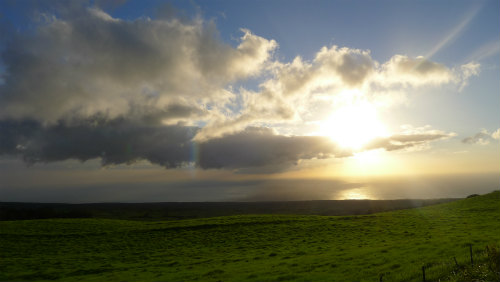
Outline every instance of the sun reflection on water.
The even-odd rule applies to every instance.
[[[366,188],[362,187],[364,188],[358,188],[346,190],[340,192],[340,199],[349,200],[354,200],[369,199],[373,199],[373,198],[366,190]]]

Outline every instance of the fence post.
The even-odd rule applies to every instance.
[[[459,267],[458,263],[455,256],[454,258],[453,256],[456,267]]]
[[[426,282],[425,271],[425,266],[422,266],[423,281],[424,282]]]
[[[471,265],[473,266],[474,264],[473,259],[472,244],[469,244],[470,255]]]
[[[383,278],[384,274],[380,274],[379,281],[379,282],[383,282]]]

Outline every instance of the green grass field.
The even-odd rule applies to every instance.
[[[284,216],[249,215],[160,222],[150,222],[96,219],[50,219],[0,222],[0,281],[36,281],[49,280],[72,281],[379,281],[380,274],[384,274],[383,281],[422,281],[421,266],[426,265],[428,281],[454,279],[447,276],[454,266],[453,256],[463,266],[469,262],[469,244],[473,244],[475,259],[479,262],[485,258],[482,254],[485,246],[500,243],[500,191],[486,195],[428,207],[360,216]]]

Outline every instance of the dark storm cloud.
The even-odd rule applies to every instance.
[[[289,165],[296,164],[300,159],[328,158],[336,156],[345,156],[345,153],[337,149],[334,143],[328,137],[308,136],[285,136],[273,134],[272,130],[267,128],[247,128],[246,130],[237,134],[230,135],[220,138],[212,139],[200,144],[200,160],[199,165],[203,168],[226,168],[255,167],[272,166],[285,164]]]
[[[198,129],[194,127],[180,126],[150,126],[119,119],[110,121],[103,119],[95,118],[70,124],[62,122],[46,127],[35,121],[0,121],[0,153],[7,155],[19,155],[28,163],[42,163],[72,159],[84,161],[100,157],[103,165],[130,163],[144,159],[148,160],[153,163],[168,167],[177,167],[187,163],[190,159],[191,140]]]
[[[28,164],[42,163],[72,159],[83,161],[100,158],[103,165],[128,164],[141,160],[145,160],[169,168],[193,165],[206,169],[215,168],[234,169],[269,166],[288,167],[297,163],[302,159],[325,158],[339,156],[346,153],[338,151],[330,139],[324,137],[288,136],[276,135],[268,128],[247,128],[245,131],[200,143],[196,143],[192,140],[199,128],[179,125],[165,126],[147,125],[122,119],[109,120],[102,118],[93,118],[71,123],[63,122],[48,126],[32,120],[24,121],[4,120],[0,122],[0,154],[21,156]]]
[[[128,164],[143,160],[169,168],[183,167],[192,165],[205,169],[228,169],[252,172],[274,172],[286,169],[297,164],[302,160],[315,159],[338,158],[351,156],[353,151],[341,149],[330,138],[322,136],[287,136],[276,134],[272,129],[260,127],[249,127],[240,132],[203,141],[195,141],[194,137],[201,128],[182,125],[159,125],[120,118],[110,119],[100,116],[83,120],[61,121],[55,124],[45,125],[35,120],[0,120],[0,155],[20,156],[27,164],[44,163],[73,159],[84,161],[100,158],[103,165]],[[374,140],[365,146],[364,150],[383,149],[390,151],[412,148],[419,148],[426,145],[431,141],[449,138],[454,134],[437,131],[430,131],[426,133],[402,134]]]

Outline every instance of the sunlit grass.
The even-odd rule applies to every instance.
[[[61,219],[0,222],[0,280],[30,281],[49,280],[72,281],[301,281],[378,281],[380,275],[384,274],[384,281],[421,281],[421,266],[427,266],[427,277],[431,280],[448,273],[454,268],[453,256],[461,263],[466,264],[469,258],[468,244],[472,243],[477,256],[487,245],[500,243],[500,191],[489,195],[429,207],[363,216],[332,217],[320,216],[236,216],[163,222],[143,222],[96,219]]]

